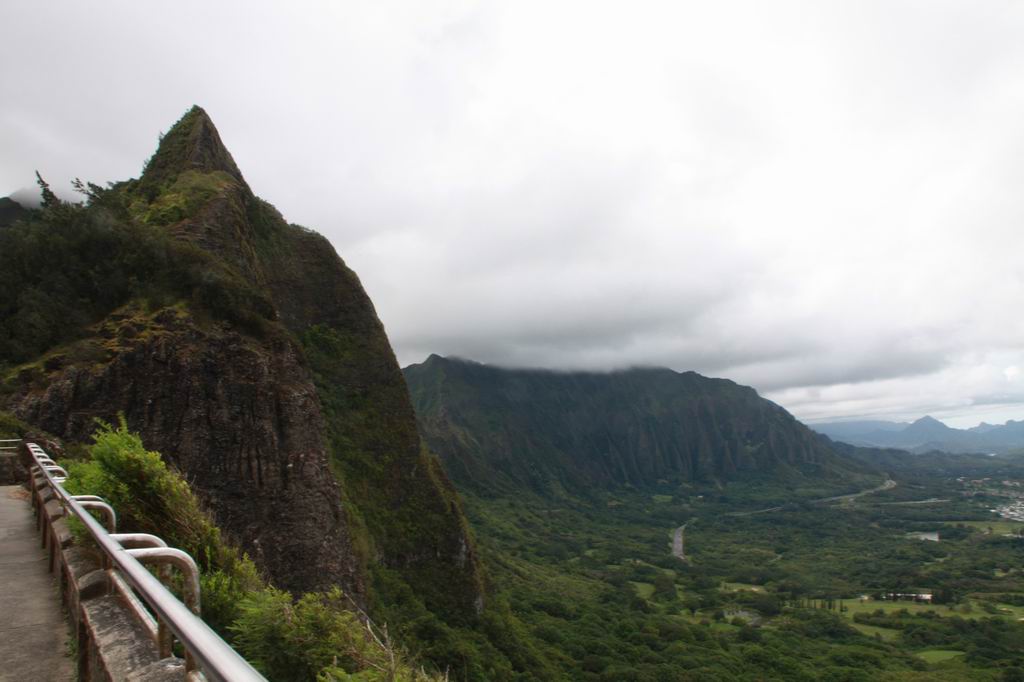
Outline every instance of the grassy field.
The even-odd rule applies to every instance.
[[[850,623],[853,627],[864,634],[874,637],[877,634],[882,640],[889,641],[894,639],[899,635],[899,631],[894,629],[880,627],[857,623]]]
[[[980,609],[972,608],[969,612],[960,605],[951,610],[948,605],[937,605],[904,601],[894,601],[874,600],[863,602],[856,600],[843,602],[847,609],[843,614],[850,619],[858,613],[870,614],[878,610],[888,613],[904,609],[913,614],[917,614],[931,612],[941,616],[959,615],[965,618],[990,616]]]
[[[956,650],[926,650],[915,653],[915,656],[924,660],[929,663],[937,663],[949,660],[964,655],[965,652]]]
[[[764,587],[748,583],[734,582],[722,582],[722,589],[732,592],[746,590],[756,592],[764,592]]]
[[[936,605],[903,601],[879,601],[862,602],[858,601],[848,601],[843,603],[848,609],[842,614],[850,620],[858,613],[870,614],[878,610],[888,613],[904,609],[912,614],[919,614],[931,612],[943,617],[956,616],[967,619],[974,619],[990,617],[1001,617],[1016,621],[1024,620],[1024,607],[1001,603],[995,604],[996,612],[992,613],[985,609],[977,602],[966,602],[956,606],[952,609],[947,605]]]
[[[1024,607],[1000,603],[995,605],[999,613],[995,614],[985,614],[988,615],[1000,615],[1017,621],[1024,620]]]
[[[634,588],[638,596],[643,599],[649,599],[652,597],[654,590],[654,585],[651,583],[630,581],[630,583]]]

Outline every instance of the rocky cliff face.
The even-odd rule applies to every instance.
[[[321,235],[287,223],[274,208],[253,195],[207,115],[197,106],[168,132],[140,179],[117,185],[95,203],[119,208],[104,212],[104,221],[119,216],[137,230],[157,230],[173,237],[171,251],[195,255],[205,265],[193,284],[154,282],[87,327],[76,341],[50,349],[42,359],[14,371],[3,403],[28,422],[74,441],[88,438],[95,416],[110,421],[121,411],[146,442],[181,470],[208,503],[218,523],[250,553],[278,585],[302,592],[337,584],[366,597],[370,564],[396,570],[425,601],[454,611],[478,608],[482,579],[457,498],[437,464],[421,446],[405,384],[381,324],[357,277]]]
[[[228,531],[277,583],[295,590],[323,589],[339,583],[362,595],[365,588],[340,502],[340,487],[331,472],[325,445],[325,428],[316,392],[298,347],[284,335],[266,342],[254,340],[221,325],[202,327],[183,309],[166,308],[154,314],[127,307],[105,319],[96,329],[99,337],[118,348],[107,361],[91,366],[75,364],[53,372],[45,385],[18,398],[16,414],[70,440],[86,441],[95,427],[94,418],[108,420],[121,411],[146,442],[183,472],[212,508],[219,526]]]
[[[492,493],[526,486],[543,493],[582,492],[594,486],[649,486],[661,481],[719,481],[738,478],[748,471],[838,477],[860,466],[843,460],[821,439],[777,405],[758,396],[754,390],[726,380],[707,378],[692,372],[679,373],[666,369],[639,369],[603,374],[498,369],[470,362],[432,356],[425,363],[404,369],[423,435],[432,448],[444,455],[446,470],[458,484]]]

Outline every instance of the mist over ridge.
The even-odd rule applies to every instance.
[[[612,6],[589,7],[584,21],[570,4],[487,7],[440,1],[410,8],[326,6],[307,13],[269,5],[247,11],[248,37],[237,34],[235,10],[185,2],[149,36],[134,29],[153,21],[148,7],[87,7],[65,2],[51,13],[17,0],[6,9],[9,25],[18,27],[0,48],[9,63],[22,63],[24,54],[76,54],[119,66],[98,89],[82,88],[77,59],[29,59],[18,82],[23,94],[4,103],[0,196],[31,186],[37,168],[62,197],[72,178],[92,173],[92,180],[135,176],[161,127],[197,99],[214,115],[251,186],[299,224],[317,225],[360,273],[404,366],[437,352],[506,365],[573,369],[655,365],[733,378],[758,389],[805,420],[935,415],[960,422],[1022,418],[1024,325],[1007,314],[1024,295],[1015,255],[1021,251],[1021,138],[1024,10],[1017,4],[886,5],[729,2],[711,6],[640,3],[625,12]],[[76,107],[65,106],[64,93],[76,93]]]

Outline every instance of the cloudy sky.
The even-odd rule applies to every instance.
[[[543,2],[99,3],[4,0],[0,57],[9,68],[0,105],[0,196],[31,186],[36,168],[55,186],[66,187],[73,176],[101,182],[136,176],[163,132],[194,102],[208,110],[251,186],[292,220],[323,232],[363,279],[404,365],[436,352],[504,365],[604,369],[639,364],[691,369],[748,383],[808,421],[845,417],[915,418],[929,412],[955,426],[1024,417],[1024,2],[1019,0],[792,2]]]

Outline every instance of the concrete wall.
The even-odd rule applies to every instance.
[[[0,485],[13,485],[27,481],[27,472],[21,464],[19,456],[14,453],[0,452]]]
[[[74,541],[62,508],[41,476],[37,476],[30,484],[43,547],[49,552],[50,571],[58,573],[61,597],[67,610],[77,643],[78,679],[84,682],[158,682],[185,680],[184,662],[177,658],[160,659],[153,632],[128,604],[127,599],[113,587],[111,575],[103,568],[99,550],[77,545]],[[28,456],[23,446],[23,458]]]

